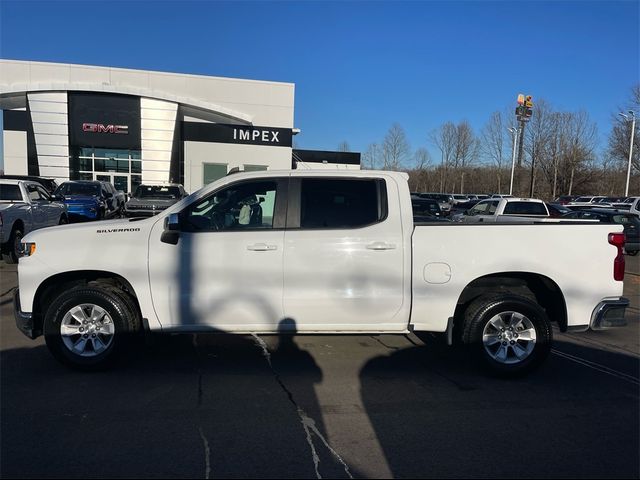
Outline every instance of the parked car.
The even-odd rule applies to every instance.
[[[467,196],[468,200],[482,200],[490,197],[488,196],[490,195],[482,194],[468,194]]]
[[[468,195],[460,194],[452,194],[453,200],[452,207],[456,204],[465,202],[469,200],[470,199]]]
[[[420,196],[422,198],[427,198],[432,199],[437,201],[442,211],[445,216],[449,215],[449,213],[454,202],[453,200],[453,196],[449,194],[427,193],[421,193]]]
[[[565,333],[623,326],[628,300],[623,297],[624,260],[622,226],[598,224],[532,226],[516,224],[470,226],[463,228],[447,223],[414,224],[406,173],[336,170],[313,171],[298,170],[244,173],[220,178],[152,218],[119,220],[99,225],[78,224],[32,232],[22,240],[29,255],[19,260],[19,288],[14,295],[14,314],[18,328],[31,339],[43,334],[50,352],[61,362],[85,370],[101,368],[116,357],[131,336],[144,332],[209,332],[281,334],[286,331],[309,334],[441,332],[448,342],[465,343],[492,372],[507,376],[521,375],[539,366],[552,350],[552,321]],[[253,222],[250,210],[256,197],[263,199],[261,218]],[[235,212],[240,200],[243,206],[238,218]]]
[[[21,253],[21,238],[31,231],[50,226],[68,223],[68,217],[64,203],[56,201],[38,182],[8,179],[0,179],[0,242],[2,255],[7,263],[16,263]]]
[[[546,203],[547,208],[549,212],[549,216],[554,218],[558,218],[572,212],[572,210],[561,204],[557,203]]]
[[[152,216],[166,209],[188,195],[181,184],[168,184],[166,185],[141,185],[137,187],[134,193],[125,205],[124,212],[125,216],[129,217]]]
[[[559,195],[553,202],[553,203],[563,205],[565,205],[574,200],[579,196],[573,195]]]
[[[514,198],[514,196],[510,194],[494,194],[489,197],[491,198]]]
[[[640,210],[638,208],[638,202],[640,197],[626,197],[623,201],[616,203],[612,203],[612,207],[619,209],[628,210],[633,213],[640,214]],[[635,204],[635,213],[633,210]]]
[[[116,190],[109,182],[84,180],[78,180],[76,181],[68,181],[61,184],[56,191],[55,194],[63,198],[68,210],[69,215],[71,219],[88,220],[99,220],[122,216],[126,199],[124,193]]]
[[[442,211],[437,200],[423,198],[412,196],[411,199],[413,213],[414,219],[418,217],[443,217]]]
[[[640,217],[623,210],[596,208],[589,210],[581,210],[568,213],[562,218],[590,220],[597,220],[603,223],[622,224],[624,229],[625,239],[624,249],[628,255],[636,255],[640,249]]]
[[[482,200],[479,199],[470,200],[453,205],[450,212],[450,217],[451,215],[453,221],[458,221],[460,216],[466,212]]]
[[[509,197],[505,198],[492,198],[481,201],[455,220],[466,223],[520,221],[524,218],[548,218],[550,215],[545,203],[541,200],[535,199]]]
[[[576,206],[591,205],[606,197],[602,196],[580,196],[573,200],[566,205],[570,207]]]
[[[56,180],[42,177],[38,176],[24,175],[0,175],[0,179],[4,179],[25,180],[32,181],[36,182],[40,184],[46,189],[49,194],[53,194],[58,186]]]

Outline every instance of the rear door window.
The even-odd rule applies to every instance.
[[[386,192],[384,181],[380,179],[338,179],[316,178],[302,178],[301,183],[300,206],[300,228],[307,229],[322,229],[359,228],[379,222],[386,218]]]

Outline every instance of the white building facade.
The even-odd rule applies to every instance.
[[[245,170],[308,168],[312,165],[359,168],[359,154],[301,151],[297,156],[292,149],[295,85],[291,83],[260,81],[101,67],[11,60],[0,60],[0,107],[3,111],[3,161],[5,174],[38,175],[59,180],[85,179],[110,181],[119,189],[131,192],[140,184],[182,183],[189,193],[222,176],[235,167]]]

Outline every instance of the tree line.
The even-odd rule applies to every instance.
[[[534,197],[552,199],[560,195],[598,194],[622,197],[624,193],[631,135],[631,121],[617,114],[612,114],[610,135],[605,149],[599,153],[597,126],[586,111],[559,111],[544,99],[536,102],[531,119],[524,128],[522,161],[514,169],[513,194],[517,196],[529,196],[532,178]],[[456,123],[447,121],[426,135],[426,144],[412,150],[403,128],[395,122],[381,141],[371,143],[362,154],[361,165],[366,169],[399,170],[408,172],[411,191],[453,193],[509,193],[511,181],[511,169],[514,135],[518,126],[512,108],[493,112],[479,132],[475,132],[467,120]],[[635,128],[630,195],[640,195],[640,128]],[[631,110],[640,114],[640,84],[632,88],[629,100],[618,111],[626,112]],[[339,146],[339,151],[349,151],[349,144],[344,140]],[[427,146],[432,147],[433,157]]]

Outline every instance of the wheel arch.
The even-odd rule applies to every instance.
[[[475,279],[465,286],[458,299],[454,315],[454,328],[455,336],[459,339],[463,327],[465,311],[472,302],[480,296],[489,294],[510,293],[519,295],[530,299],[542,307],[547,313],[550,320],[557,322],[561,332],[567,331],[568,316],[565,298],[558,284],[550,278],[541,274],[526,272],[511,271],[490,274]]]
[[[122,290],[131,296],[140,316],[142,314],[138,297],[132,285],[123,277],[113,272],[98,270],[78,270],[56,274],[43,281],[38,287],[34,296],[33,307],[33,314],[36,325],[33,326],[42,331],[44,317],[48,306],[57,293],[74,287],[92,282],[98,282],[110,284]]]

